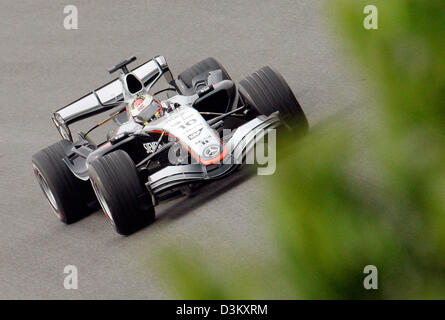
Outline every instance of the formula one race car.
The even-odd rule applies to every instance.
[[[281,124],[299,131],[306,130],[308,126],[306,118],[296,98],[281,75],[269,67],[264,67],[244,79],[236,86],[224,68],[214,58],[208,58],[194,65],[174,78],[163,56],[158,56],[129,71],[127,66],[137,58],[132,57],[110,68],[110,74],[120,70],[120,77],[55,112],[52,119],[63,139],[33,155],[32,162],[34,173],[51,207],[61,221],[68,224],[76,221],[91,212],[97,202],[120,234],[130,234],[153,221],[155,216],[154,207],[160,201],[179,194],[187,194],[194,186],[227,176],[242,165],[247,154],[259,140]],[[73,138],[69,125],[80,120],[111,110],[112,114],[86,132],[80,132]],[[112,118],[118,127],[108,134],[106,140],[96,144],[87,134]],[[163,75],[169,86],[152,94],[153,87]],[[160,95],[168,96],[164,99],[158,99]]]

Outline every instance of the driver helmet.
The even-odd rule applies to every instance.
[[[146,122],[150,120],[154,117],[158,117],[162,113],[162,108],[159,102],[150,95],[146,94],[138,94],[133,100],[130,104],[130,113],[136,121],[141,122]]]

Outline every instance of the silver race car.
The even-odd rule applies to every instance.
[[[274,129],[283,124],[290,130],[304,132],[309,127],[306,118],[296,98],[281,75],[269,67],[264,67],[244,79],[236,86],[224,68],[214,58],[208,58],[194,65],[174,78],[163,56],[158,56],[129,71],[128,64],[136,60],[134,56],[110,68],[109,73],[120,72],[119,77],[76,101],[54,112],[52,120],[63,139],[33,155],[32,162],[34,173],[52,209],[61,221],[68,224],[76,221],[95,210],[97,202],[120,234],[130,234],[152,222],[155,217],[154,207],[161,201],[179,195],[188,194],[198,186],[230,174],[243,165],[246,156],[256,143]],[[105,119],[87,131],[76,133],[74,138],[69,126],[78,121],[107,111],[112,113]],[[105,141],[96,144],[89,136],[90,132],[109,120],[116,122],[116,129],[109,132]],[[165,88],[154,92],[154,86],[163,77],[167,84]]]

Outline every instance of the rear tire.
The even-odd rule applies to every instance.
[[[192,88],[192,79],[196,76],[206,72],[214,71],[220,69],[223,75],[223,80],[231,80],[230,76],[225,69],[216,59],[210,57],[197,63],[191,67],[179,74],[178,79],[182,80],[188,88]]]
[[[246,103],[259,115],[269,115],[275,111],[279,111],[280,115],[284,122],[293,128],[297,127],[302,129],[307,130],[308,124],[306,117],[301,107],[294,94],[282,76],[270,67],[266,66],[246,77],[246,78],[239,83],[239,92]]]
[[[119,234],[128,235],[151,223],[154,219],[155,215],[152,201],[145,187],[140,180],[134,163],[128,154],[120,149],[97,159],[89,165],[90,180],[94,191],[101,206],[105,214],[112,223]]]
[[[52,209],[58,218],[64,223],[69,224],[77,221],[93,211],[92,209],[88,207],[88,202],[94,201],[94,194],[89,183],[81,180],[75,177],[62,160],[65,156],[65,150],[70,147],[71,143],[66,140],[62,140],[36,153],[32,157],[32,163],[35,175]]]

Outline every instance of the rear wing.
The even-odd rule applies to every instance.
[[[56,127],[63,138],[72,141],[72,136],[68,125],[81,120],[106,111],[116,106],[116,103],[123,101],[123,89],[122,84],[119,79],[115,79],[101,87],[91,92],[77,100],[55,111],[52,119]],[[166,75],[168,83],[173,80],[165,58],[162,56],[157,56],[133,69],[132,72],[141,80],[145,87],[151,88],[165,72],[169,72]]]

